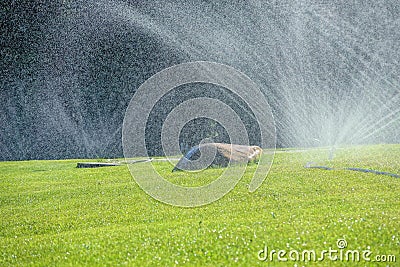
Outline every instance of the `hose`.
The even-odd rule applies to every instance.
[[[311,168],[327,170],[346,170],[362,172],[367,173],[371,173],[379,175],[383,175],[390,176],[396,178],[400,178],[400,175],[388,172],[374,170],[372,169],[368,169],[352,167],[342,168],[332,168],[327,166],[317,165],[312,165],[313,163],[311,162],[309,162],[303,167],[307,168]]]

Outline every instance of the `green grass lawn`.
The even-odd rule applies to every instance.
[[[400,266],[400,179],[387,176],[341,170],[345,167],[373,168],[400,174],[400,145],[375,145],[361,147],[337,149],[333,161],[327,161],[327,150],[298,151],[277,151],[270,173],[263,184],[256,192],[250,193],[247,188],[256,165],[250,165],[244,177],[232,191],[217,202],[199,208],[180,208],[158,202],[143,192],[135,182],[126,166],[85,169],[76,169],[76,160],[0,162],[0,243],[1,247],[0,266],[85,266],[89,265],[108,266],[171,266],[175,265],[218,266],[336,266]],[[349,263],[344,260],[331,261],[326,255],[324,261],[297,261],[279,262],[275,253],[273,260],[260,261],[257,256],[266,245],[269,250],[285,250],[287,259],[290,251],[314,250],[319,258],[322,250],[337,249],[337,239],[346,239],[347,246],[344,250],[371,250],[370,262]],[[214,168],[193,174],[183,172],[171,173],[172,166],[167,162],[137,163],[138,174],[145,164],[152,164],[171,182],[187,186],[196,186],[209,183],[224,170]],[[337,168],[332,171],[304,168],[305,163],[310,160]],[[396,262],[377,263],[373,261],[377,255],[396,255]]]

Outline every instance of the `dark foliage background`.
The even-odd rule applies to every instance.
[[[277,145],[281,147],[316,145],[306,140],[314,138],[334,140],[339,139],[336,128],[347,128],[345,135],[360,128],[362,124],[353,129],[344,127],[360,119],[360,114],[366,114],[366,124],[395,110],[399,106],[399,23],[400,5],[395,1],[301,1],[273,1],[269,2],[241,1],[235,3],[220,1],[204,1],[195,5],[185,1],[49,1],[7,1],[0,3],[0,160],[111,157],[122,157],[121,127],[125,110],[136,89],[147,79],[162,69],[183,62],[198,60],[208,60],[228,64],[242,71],[259,84],[272,107],[277,126]],[[257,144],[259,140],[258,130],[248,110],[239,105],[241,101],[222,89],[204,86],[197,90],[176,89],[155,108],[146,133],[149,151],[154,155],[161,154],[159,138],[162,121],[169,109],[185,99],[201,95],[211,96],[225,101],[239,113],[249,129],[252,144]],[[184,128],[182,136],[191,146],[202,138],[219,133],[217,141],[227,141],[227,136],[223,129],[211,121],[201,119]],[[386,127],[371,139],[366,138],[364,142],[399,142],[399,122],[393,122],[400,112],[390,114],[391,121],[383,121]],[[347,103],[337,109],[335,103]],[[322,101],[326,108],[318,104]]]

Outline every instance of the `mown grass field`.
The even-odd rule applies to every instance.
[[[180,208],[164,204],[153,199],[141,190],[135,182],[126,166],[88,169],[77,169],[76,164],[79,160],[0,162],[0,243],[1,247],[0,266],[172,266],[177,265],[200,266],[333,266],[400,266],[400,179],[387,176],[341,170],[342,167],[362,167],[400,173],[400,145],[376,145],[336,150],[334,161],[326,161],[326,150],[277,152],[269,176],[255,193],[249,193],[247,186],[256,165],[250,165],[244,177],[232,191],[217,202],[199,208]],[[327,256],[321,261],[295,261],[279,262],[276,253],[272,260],[260,261],[257,254],[267,246],[268,250],[285,250],[287,259],[289,251],[315,250],[318,259],[322,250],[337,249],[337,239],[346,239],[347,247],[342,250],[371,250],[370,261],[350,262],[343,260],[331,261]],[[222,169],[209,169],[197,174],[171,173],[171,165],[167,162],[154,162],[155,167],[169,180],[180,185],[195,186],[210,182],[221,173]],[[305,163],[310,160],[339,168],[332,171],[304,168]],[[376,255],[392,255],[396,257],[385,263],[374,261]],[[137,164],[138,174],[143,165]]]

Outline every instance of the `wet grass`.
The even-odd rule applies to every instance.
[[[326,161],[326,151],[285,151],[277,153],[270,173],[262,186],[254,193],[249,193],[247,188],[256,165],[250,165],[245,175],[233,191],[215,203],[198,208],[179,208],[160,203],[144,193],[133,180],[126,166],[86,169],[77,169],[76,164],[79,160],[0,162],[0,209],[2,219],[0,223],[1,266],[86,266],[90,265],[107,266],[170,266],[182,264],[200,266],[294,266],[295,261],[279,262],[275,253],[273,260],[259,261],[258,256],[261,249],[292,251],[315,250],[318,258],[322,250],[337,249],[337,239],[346,239],[348,246],[343,250],[371,250],[370,262],[360,260],[360,266],[396,266],[400,261],[400,178],[341,170],[342,167],[366,167],[400,173],[400,145],[376,145],[336,150],[334,161]],[[170,181],[181,185],[194,186],[209,183],[224,170],[214,168],[198,173],[171,173],[171,165],[167,162],[153,162],[154,166]],[[348,266],[349,262],[337,260],[333,261],[326,256],[323,261],[297,262],[298,266]],[[339,170],[329,171],[303,168],[309,158],[321,164],[330,164]],[[382,263],[372,262],[376,255],[395,255],[397,263]]]

